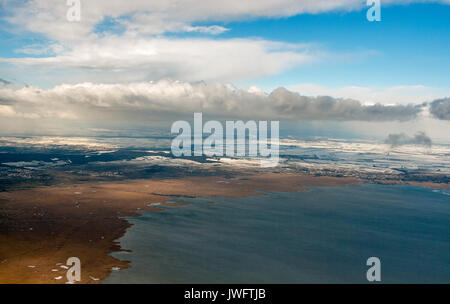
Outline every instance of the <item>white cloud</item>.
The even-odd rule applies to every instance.
[[[228,31],[231,29],[220,26],[214,25],[212,26],[185,26],[184,29],[187,32],[195,32],[206,33],[214,35],[217,35]]]
[[[263,40],[241,39],[216,40],[204,39],[133,38],[128,36],[119,37],[115,36],[108,36],[93,42],[83,42],[69,50],[52,57],[0,58],[0,62],[7,62],[20,66],[43,67],[48,71],[52,69],[64,69],[84,72],[84,81],[98,81],[107,82],[120,80],[125,81],[157,80],[163,78],[171,78],[189,81],[205,80],[220,81],[233,81],[277,74],[287,69],[317,60],[321,57],[315,51],[311,51],[307,45],[294,45]],[[70,73],[66,73],[68,78],[62,81],[70,81]]]
[[[17,54],[18,53],[29,55],[54,55],[59,54],[63,52],[64,48],[63,46],[57,43],[53,43],[48,45],[40,44],[36,44],[28,45],[18,49],[14,50]]]
[[[13,106],[5,105],[1,105],[0,103],[0,117],[19,118],[23,118],[34,119],[39,118],[39,115],[35,113],[30,113],[16,112],[16,111]]]
[[[5,105],[0,105],[0,116],[11,117],[15,116],[16,114],[14,110],[11,106]]]

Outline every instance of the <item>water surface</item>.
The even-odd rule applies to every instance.
[[[113,253],[115,257],[131,261],[131,268],[113,272],[105,283],[335,283],[366,283],[367,259],[372,256],[379,257],[381,261],[382,283],[424,283],[433,282],[450,283],[450,197],[447,191],[406,186],[361,185],[342,187],[318,187],[306,192],[279,193],[236,199],[217,197],[213,198],[177,199],[187,202],[187,206],[165,208],[165,212],[153,212],[145,211],[141,217],[128,218],[134,224],[120,241],[122,248],[131,249],[133,253]]]

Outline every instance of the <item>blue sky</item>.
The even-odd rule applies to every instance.
[[[228,81],[240,86],[258,85],[266,89],[303,83],[313,83],[333,88],[346,86],[385,87],[403,85],[420,85],[449,90],[448,73],[450,69],[450,5],[435,3],[418,3],[407,5],[382,6],[382,22],[370,22],[366,20],[366,9],[347,12],[343,11],[335,11],[316,14],[301,14],[290,17],[275,18],[263,17],[250,17],[234,22],[192,22],[194,26],[220,25],[230,30],[218,35],[211,36],[203,33],[163,33],[162,35],[176,39],[202,38],[220,40],[239,38],[261,39],[295,44],[304,43],[323,53],[326,59],[288,68],[268,76],[264,75]],[[31,45],[44,45],[54,43],[54,40],[42,33],[34,33],[2,19],[0,34],[1,45],[0,56],[4,58],[33,57],[46,57],[50,54],[22,54],[19,50]],[[15,69],[6,63],[1,65],[7,70],[0,70],[4,79],[46,87],[57,85],[56,81],[40,81],[38,75],[23,75],[7,72]],[[119,34],[123,31],[123,27],[114,22],[114,18],[108,18],[97,24],[95,29],[95,33]],[[8,16],[8,10],[2,10],[0,17]],[[44,74],[54,73],[59,76],[59,71],[55,70]],[[37,74],[42,70],[35,69]]]
[[[264,37],[265,39],[278,40],[294,43],[316,43],[331,52],[349,53],[350,59],[336,59],[333,63],[315,64],[299,69],[294,69],[276,77],[260,80],[266,86],[271,86],[271,81],[281,85],[288,85],[303,82],[312,82],[332,86],[360,85],[365,86],[389,86],[393,84],[413,85],[418,84],[449,89],[450,53],[450,6],[437,4],[412,4],[408,6],[394,6],[382,8],[382,22],[368,22],[365,18],[366,10],[347,13],[330,13],[315,15],[299,15],[295,17],[271,20],[263,19],[245,22],[225,24],[231,31],[224,33],[222,37]],[[362,58],[351,59],[352,52],[356,54],[364,51],[368,53]]]

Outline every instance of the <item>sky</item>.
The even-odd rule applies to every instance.
[[[328,127],[332,121],[349,132],[357,125],[360,133],[367,136],[386,137],[393,131],[408,133],[425,132],[435,141],[449,143],[450,87],[448,76],[450,63],[450,1],[381,0],[381,22],[368,22],[366,15],[369,8],[365,0],[283,0],[219,1],[190,0],[182,1],[114,0],[80,1],[80,21],[70,22],[66,14],[72,7],[64,0],[18,1],[0,0],[0,110],[2,133],[52,132],[79,125],[88,129],[100,126],[108,128],[115,122],[123,126],[131,123],[145,125],[147,113],[170,119],[178,114],[201,110],[207,114],[252,119],[279,119],[310,124],[322,123]]]

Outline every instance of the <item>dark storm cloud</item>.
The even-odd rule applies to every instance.
[[[418,132],[412,137],[409,136],[403,133],[397,134],[389,134],[388,138],[385,141],[385,143],[391,145],[392,147],[404,145],[421,145],[429,147],[431,147],[432,143],[432,140],[423,132]]]
[[[414,119],[422,109],[423,105],[398,105],[388,106],[379,104],[371,105],[362,105],[359,101],[348,99],[338,99],[327,96],[312,97],[302,96],[297,93],[291,92],[284,88],[278,88],[270,94],[269,98],[273,105],[274,110],[279,114],[287,118],[305,120],[325,120],[348,121],[404,121]]]
[[[431,102],[430,107],[430,113],[436,118],[442,120],[450,120],[450,98],[444,98],[446,99],[441,99]]]
[[[7,85],[12,83],[1,78],[0,79],[0,85]]]

